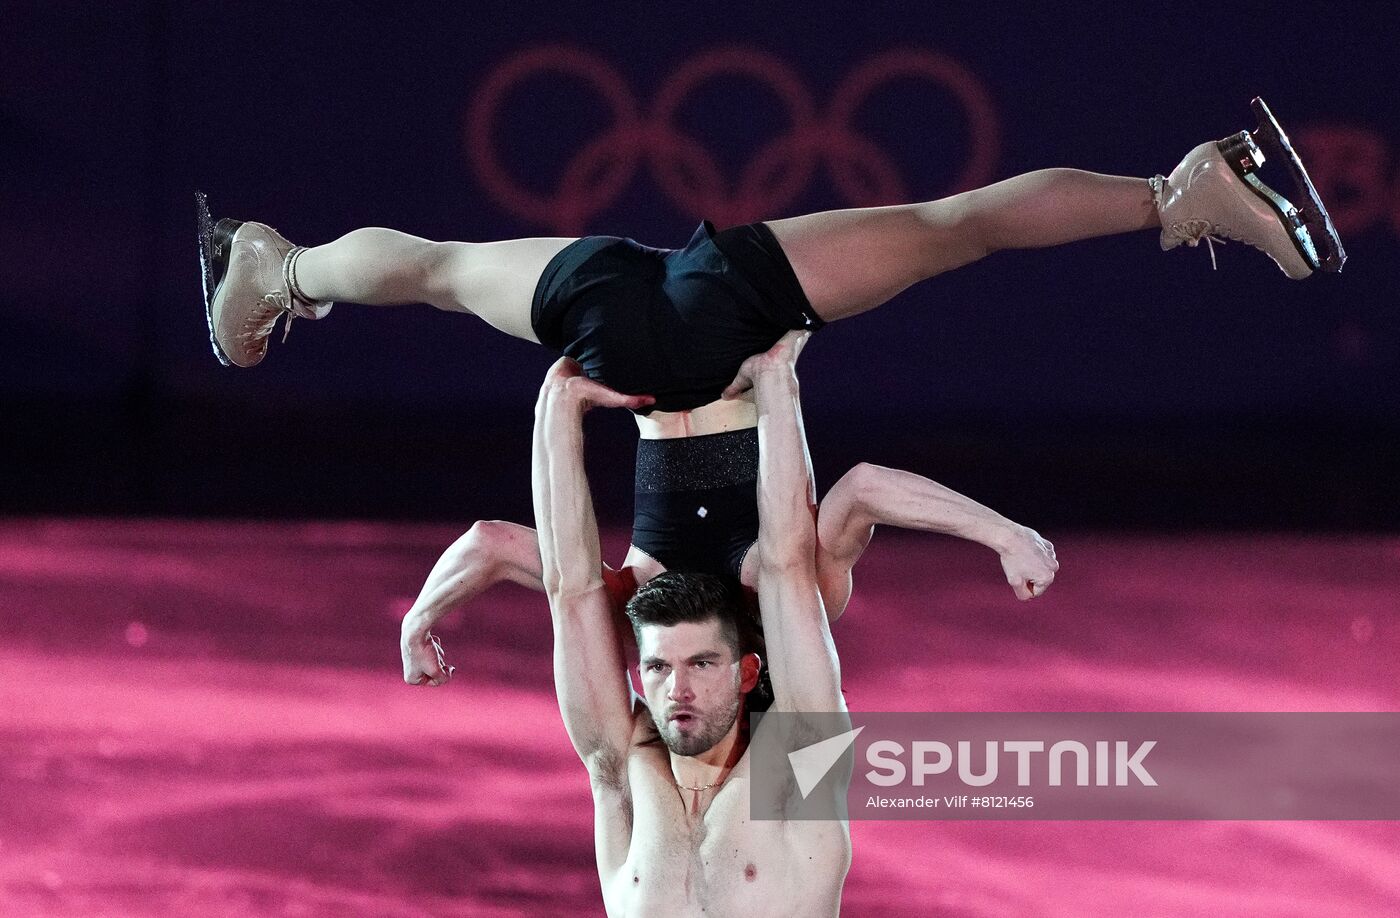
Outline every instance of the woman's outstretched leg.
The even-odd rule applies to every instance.
[[[815,311],[828,321],[849,317],[879,306],[910,285],[1006,249],[1046,247],[1089,238],[1160,226],[1152,188],[1147,179],[1104,175],[1071,169],[1048,169],[1030,173],[944,199],[916,204],[831,211],[769,222]]]
[[[310,248],[295,246],[270,227],[260,223],[223,220],[213,225],[201,196],[201,259],[203,263],[207,314],[214,351],[221,361],[249,368],[264,359],[271,330],[281,316],[315,319],[324,318],[335,301],[385,306],[425,302],[442,309],[474,314],[508,334],[535,341],[530,314],[534,290],[544,267],[572,238],[535,238],[486,243],[435,242],[390,229],[370,228],[356,230],[329,244]]]
[[[393,230],[375,227],[355,230],[328,244],[306,249],[295,261],[296,284],[308,299],[376,305],[427,303],[443,310],[474,314],[500,330],[531,341],[537,340],[530,324],[531,301],[542,270],[551,258],[574,239],[568,238],[530,238],[487,243],[435,242]]]
[[[1304,279],[1317,270],[1339,271],[1345,259],[1340,240],[1300,163],[1267,107],[1258,98],[1251,104],[1260,119],[1260,129],[1197,145],[1168,176],[1148,179],[1104,175],[1071,169],[1044,169],[941,200],[919,204],[825,212],[770,223],[816,312],[826,320],[839,319],[875,308],[912,284],[1005,249],[1046,247],[1088,238],[1161,226],[1161,249],[1227,238],[1241,241],[1269,255],[1289,278]],[[1264,148],[1270,148],[1303,197],[1301,210],[1260,180],[1256,173],[1265,162]]]

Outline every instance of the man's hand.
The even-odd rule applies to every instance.
[[[542,387],[542,391],[575,403],[585,412],[595,407],[614,408],[624,408],[635,411],[654,404],[655,398],[648,395],[627,395],[620,393],[584,376],[581,366],[571,358],[561,357],[548,371]]]
[[[791,372],[801,351],[812,334],[807,330],[794,330],[788,332],[766,352],[750,356],[741,366],[735,380],[722,392],[722,398],[728,400],[736,398],[752,387],[757,379],[766,374],[776,372]]]
[[[999,551],[1004,572],[1017,597],[1024,601],[1040,596],[1049,588],[1059,568],[1053,545],[1030,528],[1013,524],[1014,528],[1010,538]]]
[[[447,683],[456,668],[447,664],[442,646],[438,638],[429,631],[415,627],[406,617],[401,635],[401,649],[405,682],[411,685],[426,684],[438,687]]]

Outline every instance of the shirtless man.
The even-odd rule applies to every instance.
[[[746,695],[757,687],[763,662],[744,635],[739,609],[726,602],[719,580],[705,575],[665,574],[640,591],[628,605],[639,653],[642,699],[630,692],[619,630],[601,564],[599,539],[583,465],[582,415],[593,406],[644,408],[644,398],[618,394],[588,379],[567,359],[550,370],[538,401],[533,452],[534,496],[546,590],[554,624],[556,689],[567,733],[589,773],[594,798],[596,860],[608,915],[724,916],[756,913],[797,918],[837,914],[851,854],[848,824],[838,821],[750,821]],[[772,711],[844,711],[839,666],[817,585],[813,486],[806,461],[793,362],[803,339],[789,335],[769,352],[746,360],[741,373],[753,386],[758,410],[761,460],[757,562]]]

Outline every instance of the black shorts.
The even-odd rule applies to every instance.
[[[717,399],[748,356],[768,350],[788,329],[819,329],[824,323],[812,309],[784,252],[769,227],[759,222],[716,232],[710,221],[704,221],[684,249],[655,249],[626,238],[590,235],[568,245],[547,264],[539,280],[532,305],[532,326],[541,343],[579,362],[587,375],[622,393],[654,395],[656,410],[672,411],[692,409]]]
[[[668,439],[639,439],[636,464],[632,544],[672,571],[700,572],[738,579],[744,557],[758,537],[757,481],[759,457],[757,427],[750,427],[734,431]]]

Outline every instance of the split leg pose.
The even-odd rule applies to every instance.
[[[1302,278],[1319,269],[1339,270],[1346,255],[1284,132],[1259,100],[1254,100],[1260,128],[1195,147],[1167,177],[1131,178],[1064,169],[1041,170],[932,202],[826,212],[715,231],[706,223],[684,250],[658,250],[613,237],[539,238],[486,243],[434,242],[384,228],[360,229],[324,246],[297,248],[265,224],[225,220],[213,225],[201,200],[201,251],[211,340],[221,361],[247,367],[262,361],[272,329],[279,317],[323,318],[334,300],[386,306],[424,301],[444,310],[471,313],[510,335],[545,344],[580,361],[587,375],[623,392],[655,394],[657,411],[683,411],[714,401],[748,355],[762,352],[790,328],[812,328],[877,307],[910,285],[1006,249],[1035,248],[1160,226],[1163,249],[1228,236],[1266,251],[1289,277]],[[1303,199],[1301,211],[1259,180],[1266,149],[1289,174]],[[638,307],[649,309],[650,322],[635,322]]]

